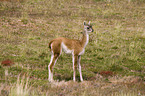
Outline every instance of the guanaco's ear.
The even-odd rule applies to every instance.
[[[88,24],[89,26],[90,24],[90,20]]]
[[[86,24],[85,20],[83,24],[86,25]]]

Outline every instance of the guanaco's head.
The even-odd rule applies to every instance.
[[[89,33],[94,31],[91,24],[90,25],[90,20],[88,24],[85,23],[87,22],[84,22],[84,31]]]

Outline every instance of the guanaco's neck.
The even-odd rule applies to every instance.
[[[84,31],[83,34],[83,36],[81,40],[80,39],[82,47],[84,47],[85,48],[89,41],[89,34],[88,33]]]

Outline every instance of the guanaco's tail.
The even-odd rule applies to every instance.
[[[51,45],[54,40],[51,40],[48,45],[51,50]]]

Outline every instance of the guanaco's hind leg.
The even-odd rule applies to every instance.
[[[53,66],[56,64],[57,60],[61,53],[61,44],[57,42],[54,41],[51,45],[51,50],[52,54],[51,52],[51,58],[50,62],[48,66],[49,74],[49,78],[48,79],[51,83],[53,80]]]

